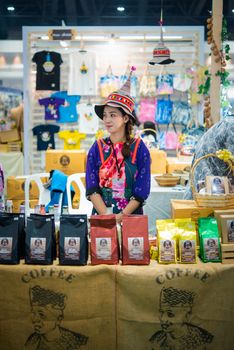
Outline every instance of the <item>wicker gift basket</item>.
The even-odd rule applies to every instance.
[[[194,173],[195,169],[201,160],[211,157],[215,157],[222,160],[227,163],[227,170],[229,171],[228,175],[233,174],[234,166],[233,157],[229,151],[226,150],[216,151],[216,154],[211,153],[201,157],[196,160],[193,165],[191,169],[190,183],[193,195],[193,197],[196,202],[198,206],[202,207],[223,208],[227,208],[234,207],[234,193],[222,194],[211,194],[205,193],[203,194],[196,192],[195,185],[194,177]]]

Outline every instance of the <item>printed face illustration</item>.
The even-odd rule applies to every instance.
[[[100,242],[100,246],[103,247],[107,246],[107,240],[105,239],[101,239]]]
[[[70,160],[68,156],[64,155],[62,156],[61,156],[60,160],[60,164],[63,166],[68,166],[70,162]]]
[[[163,245],[165,249],[169,249],[173,246],[172,245],[170,240],[165,240],[167,241],[164,241]]]
[[[219,178],[214,178],[213,181],[213,183],[217,185],[221,185],[222,183],[221,179]]]
[[[76,240],[74,239],[70,239],[68,243],[70,247],[71,246],[76,246]]]
[[[35,242],[35,246],[37,247],[41,247],[42,245],[42,241],[40,239],[36,239]]]
[[[230,225],[230,229],[234,229],[234,221],[231,221]]]
[[[32,316],[32,320],[34,327],[35,332],[39,334],[46,334],[54,330],[57,326],[60,323],[59,318],[61,318],[61,312],[60,310],[56,310],[49,304],[45,307],[38,305],[33,305],[31,310]]]
[[[176,330],[182,326],[185,321],[186,323],[189,310],[190,312],[190,307],[173,307],[169,305],[162,305],[160,309],[160,321],[162,328],[165,332],[172,332]]]
[[[210,247],[214,247],[216,244],[215,240],[214,239],[210,239],[207,241],[207,245]]]
[[[139,239],[133,239],[132,241],[132,245],[135,247],[139,246],[140,244],[140,243]]]
[[[192,248],[192,244],[191,241],[185,241],[184,244],[184,248],[187,249],[191,249]]]
[[[8,239],[2,239],[1,241],[1,245],[5,247],[6,246],[8,245]]]

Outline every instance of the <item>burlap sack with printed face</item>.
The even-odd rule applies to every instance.
[[[99,266],[72,267],[64,266],[33,266],[20,264],[16,270],[9,266],[0,266],[0,283],[2,291],[7,291],[1,299],[0,328],[0,349],[5,350],[39,349],[37,347],[40,341],[40,349],[67,350],[77,349],[92,350],[102,350],[115,348],[115,282],[115,274],[114,269],[110,269],[103,265]]]
[[[200,349],[223,350],[229,350],[233,348],[234,337],[233,332],[234,320],[233,316],[234,306],[233,292],[234,288],[234,266],[224,266],[220,264],[198,264],[190,266],[172,265],[165,266],[153,263],[148,267],[126,267],[118,270],[117,301],[117,350],[147,350],[158,349],[167,350],[171,349],[180,350]]]

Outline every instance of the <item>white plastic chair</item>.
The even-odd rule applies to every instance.
[[[92,202],[88,201],[86,197],[86,190],[81,178],[85,178],[85,173],[76,173],[69,176],[68,177],[66,187],[67,191],[68,207],[68,213],[71,214],[87,214],[88,218],[91,215],[93,207]],[[72,207],[71,188],[73,182],[77,184],[78,188],[79,188],[80,194],[79,208],[77,209],[76,209]]]
[[[33,180],[37,185],[39,190],[39,198],[38,205],[42,204],[46,205],[49,203],[50,199],[50,190],[46,189],[43,185],[42,178],[46,178],[45,177],[49,179],[49,173],[39,173],[31,175],[26,175],[25,186],[25,219],[27,219],[27,216],[34,212],[34,209],[30,208],[30,184]]]

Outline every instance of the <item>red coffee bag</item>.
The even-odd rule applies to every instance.
[[[122,264],[139,264],[144,265],[150,263],[149,247],[148,228],[148,217],[145,215],[124,215],[122,222]]]
[[[119,250],[117,236],[116,220],[115,215],[111,214],[112,215],[95,215],[91,216],[90,221],[90,227],[91,249],[91,264],[95,265],[98,264],[118,264],[119,260]]]

